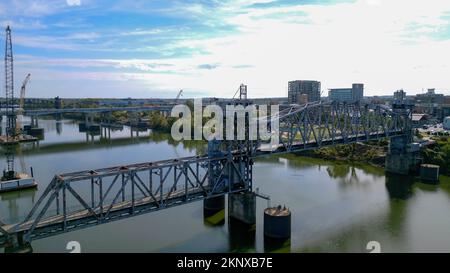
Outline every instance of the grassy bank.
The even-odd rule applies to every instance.
[[[381,141],[379,142],[370,142],[366,144],[362,143],[356,143],[344,145],[339,145],[332,147],[327,147],[316,150],[305,152],[301,154],[311,157],[322,158],[328,160],[335,160],[347,162],[352,163],[365,163],[377,166],[378,167],[384,167],[385,159],[388,147],[388,141]]]
[[[437,143],[424,149],[423,148],[421,155],[423,159],[423,162],[438,165],[440,166],[440,174],[450,175],[450,137],[441,137],[433,138]]]

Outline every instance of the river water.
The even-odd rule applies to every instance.
[[[68,241],[79,241],[82,252],[370,252],[365,248],[370,240],[379,242],[382,252],[450,252],[450,178],[442,176],[440,185],[428,185],[409,177],[386,175],[382,169],[364,165],[353,166],[348,164],[308,158],[291,154],[258,159],[254,166],[254,188],[271,197],[270,205],[265,199],[257,199],[257,220],[256,229],[251,230],[235,221],[229,221],[226,213],[223,221],[213,224],[203,218],[203,202],[196,202],[119,221],[34,241],[32,247],[34,252],[69,252],[66,248]],[[111,140],[101,140],[99,135],[92,137],[80,132],[78,126],[74,121],[39,120],[39,125],[45,129],[45,138],[37,143],[23,145],[20,154],[16,155],[16,169],[24,168],[28,172],[33,167],[35,177],[39,184],[38,189],[0,194],[0,219],[7,223],[14,223],[23,219],[51,180],[54,174],[88,169],[159,160],[194,155],[205,151],[205,146],[197,143],[173,143],[168,135],[152,133],[148,130],[132,138],[129,127],[111,133]],[[280,204],[289,207],[292,213],[292,238],[286,242],[265,242],[263,234],[263,211],[267,206]],[[5,167],[5,159],[3,154],[0,159]]]

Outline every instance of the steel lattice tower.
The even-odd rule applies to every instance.
[[[14,88],[13,65],[13,54],[11,36],[11,30],[8,25],[6,29],[5,60],[5,89],[6,99],[5,104],[7,120],[6,127],[6,135],[8,140],[11,141],[16,137],[16,115],[14,109]],[[6,152],[7,162],[7,170],[9,174],[14,171],[14,156],[11,147],[8,147]]]

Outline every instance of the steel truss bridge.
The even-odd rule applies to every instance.
[[[50,183],[32,209],[22,222],[13,224],[0,223],[0,247],[17,242],[26,242],[63,233],[180,205],[195,201],[233,193],[252,191],[252,168],[254,158],[271,154],[296,152],[343,144],[376,140],[398,136],[411,136],[411,108],[403,104],[398,104],[392,109],[378,105],[351,103],[321,103],[285,106],[276,114],[272,115],[268,121],[268,129],[274,121],[279,123],[279,144],[269,149],[264,148],[265,142],[261,140],[251,141],[209,141],[207,155],[181,158],[61,174],[55,175]]]

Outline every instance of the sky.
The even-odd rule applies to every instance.
[[[28,72],[32,74],[27,91],[27,97],[63,97],[174,98],[182,88],[186,97],[232,97],[241,83],[248,85],[249,97],[286,97],[288,80],[318,80],[322,82],[323,96],[327,95],[329,88],[350,87],[352,83],[365,83],[365,95],[389,95],[402,88],[410,95],[423,92],[428,88],[436,88],[437,92],[450,95],[450,0],[209,0],[10,0],[1,0],[0,5],[0,26],[11,25],[15,65],[15,88],[17,96],[22,81]],[[4,46],[4,35],[0,35],[0,44]]]

